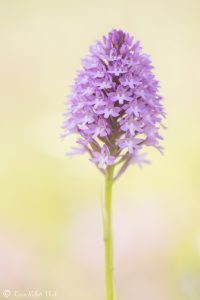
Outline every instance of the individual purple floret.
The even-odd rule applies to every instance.
[[[114,164],[115,158],[114,156],[110,155],[110,152],[108,146],[105,144],[104,144],[100,152],[94,151],[93,152],[93,156],[90,160],[97,164],[99,168],[103,169],[105,166],[112,165]]]
[[[81,144],[81,152],[87,151],[91,157],[90,160],[103,170],[108,166],[122,163],[122,170],[126,169],[132,162],[137,162],[138,158],[142,155],[142,151],[145,146],[151,146],[161,151],[162,147],[159,144],[159,140],[163,138],[159,135],[159,128],[165,115],[161,101],[162,97],[158,94],[159,88],[159,84],[152,72],[153,67],[150,59],[147,55],[142,53],[142,49],[139,42],[134,40],[129,34],[119,30],[112,30],[107,36],[103,36],[102,41],[97,41],[94,45],[90,47],[90,53],[82,61],[82,70],[78,72],[67,103],[67,109],[68,113],[65,115],[64,130],[64,137],[71,133],[79,134],[79,140],[78,144]],[[75,152],[78,152],[77,147]]]

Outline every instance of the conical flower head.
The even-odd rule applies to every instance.
[[[64,136],[74,132],[79,136],[77,142],[82,149],[78,153],[87,151],[90,155],[92,160],[100,168],[104,169],[108,166],[123,161],[127,164],[131,162],[137,161],[138,153],[146,146],[152,146],[160,150],[159,140],[162,139],[159,133],[159,128],[164,114],[163,107],[161,103],[162,97],[158,94],[159,84],[152,72],[153,68],[149,56],[142,53],[142,49],[139,42],[134,40],[129,34],[119,30],[113,30],[107,36],[103,36],[102,41],[97,41],[94,45],[90,47],[90,53],[82,61],[82,69],[78,72],[67,103],[68,107],[64,123]]]

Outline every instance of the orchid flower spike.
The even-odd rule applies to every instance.
[[[64,136],[71,134],[78,134],[77,142],[80,146],[80,152],[76,149],[76,153],[83,153],[88,152],[90,156],[90,161],[96,164],[99,169],[104,172],[108,166],[123,164],[120,172],[123,173],[132,162],[137,163],[137,158],[140,157],[139,164],[141,164],[141,151],[147,146],[151,146],[162,152],[162,147],[158,144],[162,138],[159,133],[159,129],[162,124],[162,120],[165,116],[162,104],[162,98],[159,94],[159,83],[152,72],[153,67],[149,56],[143,53],[139,42],[134,40],[129,34],[119,30],[112,30],[107,36],[103,36],[102,41],[98,41],[90,47],[90,52],[82,61],[82,69],[78,72],[67,103],[67,113],[63,124]],[[115,176],[119,178],[119,174]]]

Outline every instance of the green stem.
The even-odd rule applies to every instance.
[[[105,177],[105,191],[104,208],[103,215],[104,237],[105,259],[105,273],[106,295],[106,300],[113,300],[113,284],[112,273],[113,269],[112,260],[112,227],[111,229],[112,221],[111,217],[112,215],[112,194],[113,176],[114,168],[113,166],[109,166],[106,170]]]

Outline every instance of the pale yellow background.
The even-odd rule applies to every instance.
[[[115,284],[119,300],[196,300],[200,298],[200,121],[200,0],[124,0],[99,1],[23,0],[0,0],[0,142],[0,182],[0,299],[5,299],[1,291],[8,288],[11,292],[10,299],[16,299],[14,292],[22,293],[31,290],[42,292],[45,300],[45,291],[56,292],[58,300],[104,300],[103,283],[103,256],[101,222],[101,202],[103,187],[103,179],[86,157],[69,158],[64,155],[75,142],[72,138],[65,142],[60,141],[61,126],[65,97],[69,92],[76,70],[80,65],[80,59],[87,53],[89,45],[113,28],[121,28],[142,41],[144,52],[151,54],[157,78],[161,81],[161,93],[165,99],[165,105],[168,116],[166,123],[168,130],[163,132],[165,152],[163,157],[154,151],[150,153],[153,163],[142,170],[132,167],[115,186],[113,203],[114,211],[115,255]],[[26,294],[23,299],[30,299]]]

